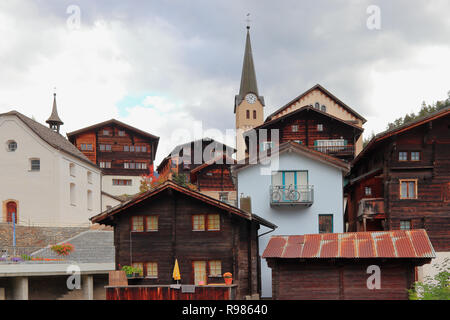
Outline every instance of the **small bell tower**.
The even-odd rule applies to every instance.
[[[58,115],[57,109],[56,98],[56,93],[54,93],[54,97],[53,102],[52,112],[48,120],[45,122],[49,124],[49,128],[58,133],[60,132],[60,126],[64,124],[61,120]]]

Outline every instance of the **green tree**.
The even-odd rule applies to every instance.
[[[450,106],[450,91],[446,94],[448,94],[448,98],[442,101],[438,101],[431,105],[427,105],[424,100],[424,102],[422,102],[422,106],[418,113],[416,114],[413,112],[402,117],[396,119],[392,122],[387,125],[387,130],[393,129],[405,124],[427,116],[432,113],[440,110]]]
[[[425,277],[425,281],[415,283],[413,289],[409,290],[409,296],[410,300],[450,300],[450,259],[447,257],[441,265],[436,264],[432,266],[439,271],[433,278],[429,277]]]

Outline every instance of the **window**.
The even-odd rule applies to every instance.
[[[420,161],[420,152],[411,152],[411,161]]]
[[[130,179],[113,179],[112,182],[113,185],[126,186],[131,186],[132,184],[132,180]]]
[[[131,147],[130,145],[130,152],[134,152],[135,150],[135,148],[133,144]]]
[[[329,214],[319,214],[319,233],[332,233],[333,231],[333,215]]]
[[[158,231],[158,216],[154,215],[152,215],[146,217],[146,231]]]
[[[141,147],[139,146],[135,146],[135,151],[137,152],[141,152]]]
[[[105,145],[101,144],[100,147],[100,151],[111,151],[111,145]]]
[[[297,125],[292,125],[291,127],[291,131],[294,132],[298,132],[298,130],[299,126]]]
[[[33,171],[40,171],[40,159],[30,159],[30,170]]]
[[[321,111],[326,112],[326,106],[324,105],[321,106]]]
[[[322,132],[323,130],[323,124],[318,124],[317,127],[317,131]]]
[[[219,192],[219,200],[225,202],[229,201],[228,200],[228,192]]]
[[[123,148],[125,152],[128,152],[129,150],[129,146],[128,145],[124,145]]]
[[[75,185],[74,183],[70,183],[70,204],[75,206],[76,204],[76,190]]]
[[[142,152],[147,152],[147,147],[146,146],[142,146],[141,149]]]
[[[192,218],[193,227],[192,228],[193,231],[205,231],[205,216],[203,215],[193,215]]]
[[[75,170],[75,165],[74,163],[70,163],[69,166],[70,175],[73,177],[75,177],[75,172],[76,168]]]
[[[135,268],[139,269],[139,276],[142,277],[144,276],[144,264],[139,262],[137,263],[132,263],[132,267]]]
[[[209,261],[209,276],[212,277],[218,277],[222,276],[221,261],[219,260],[213,260]]]
[[[257,117],[256,110],[253,110],[253,119],[257,119],[255,118]]]
[[[264,151],[269,149],[273,147],[273,143],[270,141],[264,141],[266,142],[262,142],[261,145],[261,150]]]
[[[177,160],[176,159],[172,159],[171,162],[171,166],[172,168],[176,168],[177,166]]]
[[[211,214],[207,216],[208,224],[208,231],[216,231],[220,230],[220,215],[218,214]]]
[[[100,162],[100,164],[99,162],[100,168],[111,168],[111,162]]]
[[[408,153],[406,152],[399,152],[399,161],[407,161],[408,159],[408,155],[407,157]]]
[[[92,151],[93,149],[93,148],[92,144],[81,144],[81,150],[84,151]]]
[[[158,266],[156,262],[150,262],[146,263],[146,277],[151,278],[157,278],[158,276]]]
[[[316,109],[320,109],[320,104],[321,103],[317,102],[316,101],[315,106]]]
[[[250,119],[250,110],[246,110],[246,118],[249,119]]]
[[[206,261],[193,261],[194,275],[194,281],[195,285],[204,284],[208,283],[207,282],[206,273]]]
[[[105,136],[109,136],[109,130],[105,130],[107,129],[103,130],[103,135]]]
[[[93,175],[92,172],[88,171],[87,174],[87,180],[89,184],[92,184],[93,182],[93,177],[92,179]]]
[[[410,230],[411,228],[411,224],[410,220],[401,220],[400,223],[400,230]]]
[[[365,187],[365,194],[366,196],[371,195],[372,195],[372,191],[371,187]]]
[[[14,152],[17,148],[17,143],[14,141],[8,141],[7,145],[9,153],[10,152]]]
[[[144,230],[144,217],[142,216],[133,216],[132,219],[132,231],[139,232],[143,232]]]
[[[92,210],[93,208],[93,197],[92,192],[93,191],[89,190],[87,192],[87,208],[88,210]]]
[[[125,131],[121,130],[119,130],[118,133],[119,136],[125,136]]]
[[[404,180],[400,180],[400,199],[417,199],[417,179],[406,179]]]

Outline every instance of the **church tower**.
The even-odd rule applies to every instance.
[[[259,95],[253,58],[252,53],[249,28],[247,25],[247,30],[245,50],[242,70],[239,94],[235,96],[235,102],[234,111],[236,119],[236,138],[237,160],[241,160],[246,156],[245,143],[242,134],[246,131],[260,125],[264,122],[264,114],[263,110],[264,104],[264,98]]]
[[[52,112],[48,120],[46,120],[46,123],[48,123],[50,128],[54,131],[58,133],[59,133],[60,129],[60,126],[64,124],[63,123],[59,117],[58,115],[56,101],[56,93],[54,93],[54,97],[53,104]]]

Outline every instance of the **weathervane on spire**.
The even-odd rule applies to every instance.
[[[250,17],[250,13],[247,13],[246,18],[247,16],[246,20],[247,24],[247,29],[250,29],[250,21],[251,23]]]

